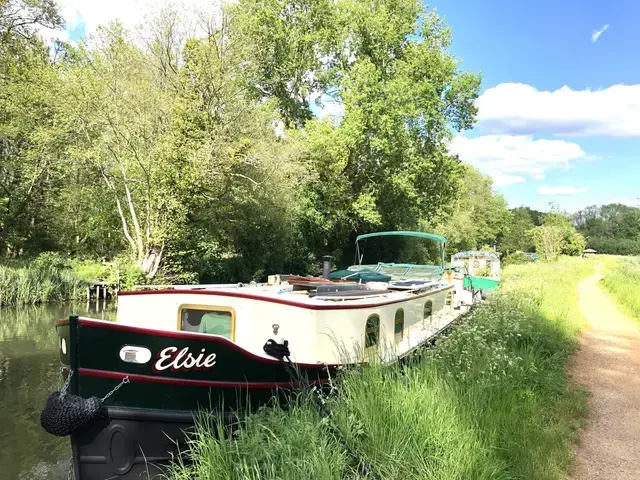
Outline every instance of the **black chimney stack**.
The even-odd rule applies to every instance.
[[[323,256],[323,278],[328,279],[330,279],[331,271],[331,264],[332,256],[326,255],[327,256]]]

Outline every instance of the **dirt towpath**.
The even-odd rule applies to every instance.
[[[595,275],[580,282],[578,288],[581,308],[590,324],[581,337],[581,350],[572,358],[571,372],[576,381],[586,386],[592,393],[589,403],[590,413],[581,443],[577,449],[575,466],[569,478],[573,480],[587,480],[598,479],[621,480],[640,479],[640,329],[620,311],[598,284],[602,276],[598,265]]]

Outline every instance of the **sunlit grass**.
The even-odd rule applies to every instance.
[[[613,296],[618,304],[627,315],[639,322],[640,322],[640,257],[620,257],[608,256],[604,258],[604,264],[602,284],[607,291]]]
[[[571,462],[571,444],[575,440],[586,408],[585,393],[569,384],[566,375],[566,362],[577,346],[576,337],[584,322],[579,310],[576,283],[593,271],[594,262],[585,259],[563,258],[557,263],[519,265],[505,268],[503,288],[445,338],[401,370],[376,366],[344,371],[337,383],[341,394],[327,400],[342,439],[383,479],[540,479],[563,478]],[[187,453],[196,461],[191,466],[177,463],[169,478],[176,479],[344,479],[357,477],[355,463],[310,402],[303,398],[287,411],[270,407],[249,418],[245,426],[236,431],[231,442],[225,430],[201,423]]]
[[[85,290],[85,284],[77,278],[71,270],[61,269],[54,266],[26,266],[17,268],[0,265],[0,306],[27,305],[33,305],[41,303],[57,302],[80,298]]]

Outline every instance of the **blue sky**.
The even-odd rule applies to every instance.
[[[478,101],[479,113],[477,127],[453,139],[450,150],[493,178],[495,189],[506,197],[510,206],[526,205],[545,210],[551,201],[572,212],[589,205],[618,201],[640,204],[640,65],[638,61],[640,2],[629,0],[602,2],[569,0],[526,2],[510,0],[438,0],[430,4],[452,29],[453,41],[451,49],[463,62],[462,68],[483,74],[483,92]],[[59,0],[68,28],[60,37],[73,40],[94,31],[97,25],[117,17],[134,30],[147,14],[152,13],[165,0],[112,0],[105,2],[90,0]],[[185,5],[206,8],[214,0],[183,0]],[[339,110],[339,105],[327,104],[325,114]],[[595,42],[592,34],[603,29]]]
[[[505,159],[503,149],[491,147],[491,142],[469,144],[459,152],[462,157],[498,179],[496,189],[505,195],[511,206],[523,204],[542,209],[552,200],[571,212],[591,204],[600,204],[615,200],[635,201],[640,195],[640,97],[640,65],[638,61],[640,2],[628,0],[603,2],[566,0],[527,2],[489,0],[484,2],[465,0],[441,0],[431,4],[451,28],[453,36],[452,51],[463,60],[462,68],[483,73],[483,91],[497,86],[491,99],[480,103],[480,122],[472,132],[464,133],[465,137],[476,139],[488,134],[507,136],[525,134],[527,141],[507,142],[512,148],[510,156]],[[520,163],[522,170],[508,173],[522,181],[509,184],[509,178],[499,181],[501,160],[504,165]],[[500,85],[507,83],[523,84],[534,88],[510,95]],[[531,148],[531,143],[541,139],[564,143],[547,144],[545,148]],[[552,193],[557,187],[568,187],[565,195],[540,195],[537,191]],[[601,29],[609,25],[594,42],[592,33]],[[556,92],[547,101],[540,92]],[[484,155],[478,159],[478,149],[478,145],[484,145]],[[560,90],[564,85],[580,95]],[[610,89],[616,85],[628,85],[627,89]],[[531,176],[526,170],[541,172]],[[518,149],[528,152],[519,157]],[[519,101],[524,96],[528,96],[530,101]]]

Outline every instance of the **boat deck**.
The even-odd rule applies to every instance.
[[[310,281],[289,283],[285,282],[279,285],[257,284],[247,285],[242,284],[210,285],[189,285],[135,289],[130,292],[121,292],[121,295],[146,295],[167,293],[202,294],[240,296],[249,298],[270,300],[277,299],[305,306],[321,306],[329,303],[344,302],[355,305],[377,303],[383,304],[388,302],[401,301],[416,294],[430,292],[434,293],[450,287],[451,285],[437,281],[410,280],[399,282],[358,284],[347,282],[318,282]]]

